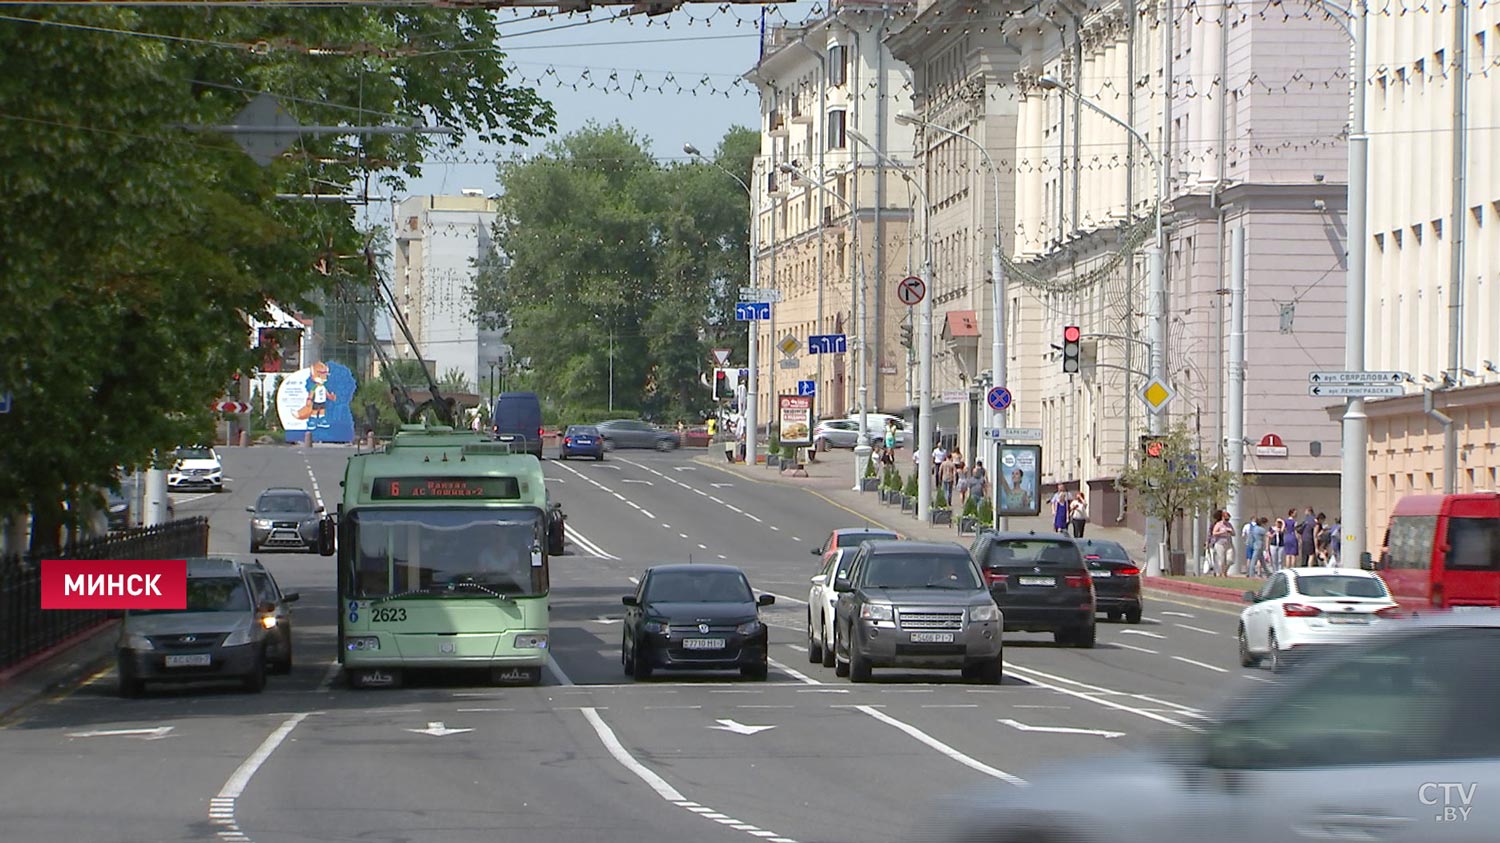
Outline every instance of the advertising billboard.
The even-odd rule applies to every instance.
[[[995,476],[997,514],[1003,516],[1036,515],[1040,513],[1040,485],[1041,445],[1000,444]]]
[[[807,446],[812,444],[811,436],[812,432],[811,417],[813,396],[781,395],[778,398],[778,418],[779,440],[783,445]]]

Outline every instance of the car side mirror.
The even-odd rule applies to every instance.
[[[827,575],[820,574],[810,578],[811,584],[815,585],[822,586],[827,584]]]
[[[325,513],[325,506],[321,505],[315,506],[315,512],[320,513]]]
[[[300,593],[298,592],[283,593],[283,602],[290,603],[297,602],[300,598]]]
[[[763,607],[773,605],[775,602],[775,596],[771,594],[760,594],[757,599],[757,606]]]
[[[822,552],[818,549],[814,549],[810,551],[811,555],[816,556],[820,556]]]
[[[1360,564],[1360,569],[1368,571],[1376,571],[1379,567],[1369,552],[1361,553]]]
[[[1255,603],[1259,602],[1259,598],[1256,592],[1247,590],[1243,594],[1243,600],[1247,603]]]
[[[622,604],[628,607],[634,607],[639,606],[639,601],[636,595],[626,595],[621,598]]]
[[[252,513],[256,512],[254,506],[248,506],[245,508],[247,512]]]
[[[835,579],[834,586],[835,593],[848,593],[854,590],[850,581],[847,577],[841,576]]]

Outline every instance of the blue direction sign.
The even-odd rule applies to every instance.
[[[735,321],[766,321],[770,319],[771,307],[770,302],[738,302],[735,306]]]
[[[1013,402],[1013,397],[1011,392],[1005,387],[996,386],[989,390],[986,400],[989,407],[997,411],[1002,411],[1008,408]]]
[[[816,393],[816,382],[813,380],[799,380],[797,383],[797,396],[814,396]]]
[[[7,391],[0,394],[0,414],[10,413],[12,408],[13,398],[12,393]]]
[[[830,353],[847,353],[847,337],[843,334],[831,334],[829,335],[813,335],[809,337],[809,354]]]

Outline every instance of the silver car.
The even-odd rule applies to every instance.
[[[1213,840],[1217,843],[1290,843],[1294,841],[1380,841],[1384,843],[1492,843],[1500,824],[1500,611],[1492,610],[1392,624],[1355,644],[1329,650],[1286,679],[1226,705],[1222,717],[1178,743],[1107,759],[1084,759],[1029,778],[1029,787],[1000,786],[935,808],[930,822],[948,825],[932,838],[950,841],[1054,841],[1070,843]]]
[[[250,514],[250,551],[254,553],[266,549],[283,549],[313,551],[318,548],[320,524],[323,517],[324,507],[317,505],[311,495],[302,489],[293,487],[275,487],[265,490],[259,497],[255,505],[246,508]]]

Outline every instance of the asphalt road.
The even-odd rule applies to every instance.
[[[605,461],[545,462],[545,475],[569,516],[569,553],[553,561],[553,666],[540,688],[496,688],[452,676],[392,690],[350,691],[335,682],[333,560],[307,554],[260,554],[286,590],[303,594],[293,617],[297,667],[255,696],[212,686],[152,690],[141,700],[118,700],[112,673],[101,674],[65,698],[37,705],[0,732],[0,837],[9,843],[137,841],[541,841],[545,843],[769,841],[894,841],[922,837],[912,824],[932,799],[982,785],[1013,786],[1037,766],[1072,757],[1115,753],[1196,728],[1221,700],[1271,676],[1236,664],[1234,611],[1152,601],[1140,626],[1101,622],[1097,649],[1058,648],[1044,634],[1006,634],[1006,680],[998,687],[970,686],[951,673],[877,671],[873,683],[858,686],[807,660],[805,624],[810,555],[831,528],[864,524],[863,518],[814,493],[723,472],[681,453],[617,452]],[[636,684],[620,671],[621,597],[649,564],[691,560],[739,564],[760,591],[772,592],[772,676],[763,684],[725,675],[666,675]],[[213,554],[247,557],[247,505],[268,485],[299,485],[314,491],[333,510],[349,448],[225,448],[226,492],[177,497],[177,513],[210,515]]]

